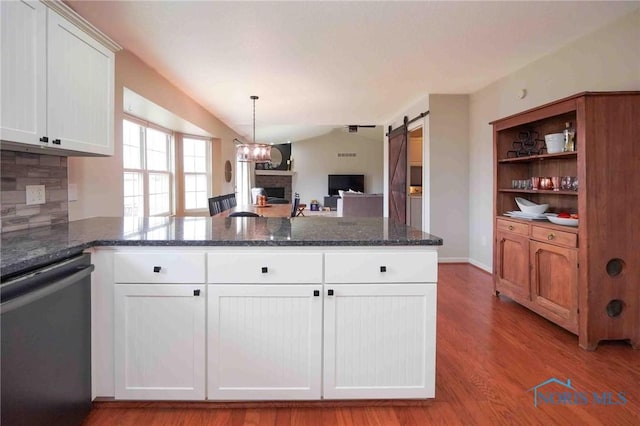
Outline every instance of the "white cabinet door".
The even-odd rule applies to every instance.
[[[319,399],[321,394],[322,285],[208,285],[208,398],[216,400],[270,400]]]
[[[115,399],[203,400],[205,395],[205,285],[128,285],[115,285]]]
[[[48,133],[52,147],[81,152],[106,155],[113,155],[113,134],[114,54],[108,49],[74,25],[50,9],[48,19],[48,40],[47,71],[48,75],[47,100]]]
[[[325,399],[412,398],[433,398],[435,394],[435,358],[436,302],[437,284],[345,284],[325,285],[324,296],[324,369],[323,394]]]
[[[47,8],[40,2],[0,1],[1,20],[0,25],[1,74],[0,139],[32,145],[50,145],[39,142],[40,138],[46,135],[46,17]]]

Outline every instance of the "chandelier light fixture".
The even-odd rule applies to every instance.
[[[267,163],[271,161],[271,146],[264,144],[257,144],[255,141],[255,101],[260,97],[253,95],[249,97],[253,102],[253,143],[249,144],[240,144],[236,146],[236,157],[238,161],[245,162]]]

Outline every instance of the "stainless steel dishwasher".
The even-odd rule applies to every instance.
[[[82,255],[7,279],[3,278],[0,289],[1,351],[0,423],[4,426],[27,425],[80,425],[91,409],[91,273],[95,267],[90,263],[90,254]]]

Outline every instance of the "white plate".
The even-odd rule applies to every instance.
[[[567,218],[560,218],[556,216],[551,215],[547,215],[547,219],[551,222],[555,224],[578,227],[579,219]]]
[[[503,214],[506,216],[524,219],[539,219],[543,220],[547,218],[547,216],[543,214],[535,214],[527,213],[519,211],[510,211]]]

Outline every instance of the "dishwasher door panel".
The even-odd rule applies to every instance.
[[[40,276],[36,275],[29,280],[42,282],[24,286],[31,287],[30,291],[2,304],[1,367],[1,424],[9,426],[20,425],[80,425],[91,409],[91,314],[90,300],[91,294],[90,275],[93,265],[87,265],[88,256],[61,271],[50,268]]]

